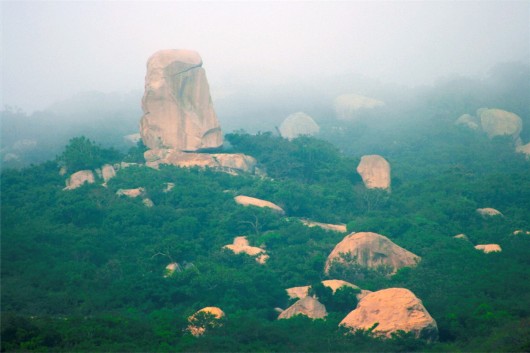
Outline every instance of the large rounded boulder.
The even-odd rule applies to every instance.
[[[361,175],[365,187],[369,189],[381,189],[390,190],[391,182],[391,168],[389,163],[380,155],[366,155],[362,157],[356,171]]]
[[[522,119],[517,115],[513,113],[499,109],[492,109],[482,108],[477,111],[477,116],[480,120],[483,131],[487,133],[490,138],[497,136],[507,135],[512,136],[515,140],[519,140],[519,135],[522,129]]]
[[[399,268],[415,266],[420,261],[420,257],[394,243],[386,237],[377,233],[367,232],[360,232],[347,235],[341,242],[337,244],[328,257],[325,266],[325,272],[329,273],[330,266],[335,262],[346,265],[353,264],[374,269],[381,267],[388,267],[394,274]]]
[[[438,330],[436,322],[431,316],[423,305],[422,301],[415,296],[410,290],[403,288],[391,288],[369,293],[358,304],[357,308],[348,314],[340,323],[353,331],[358,330],[371,330],[374,334],[390,338],[392,334],[401,331],[413,333],[415,337],[430,340],[436,340],[438,336]]]
[[[306,135],[311,136],[317,134],[320,130],[320,128],[316,122],[310,116],[305,113],[301,112],[297,112],[288,116],[282,123],[279,128],[279,131],[282,137],[289,139],[293,139],[299,136]]]

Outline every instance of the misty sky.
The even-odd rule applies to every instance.
[[[96,90],[105,92],[143,90],[146,59],[158,49],[173,48],[195,49],[201,54],[214,98],[237,86],[268,84],[348,73],[357,73],[386,82],[406,85],[431,84],[436,78],[457,74],[483,77],[495,63],[517,61],[530,62],[530,1],[457,2],[453,1],[429,2],[321,2],[158,2],[154,1],[78,2],[3,2],[1,6],[1,105],[19,106],[28,112],[44,108],[55,101],[67,98],[81,91]]]

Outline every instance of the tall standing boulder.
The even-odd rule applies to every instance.
[[[420,261],[420,257],[394,243],[386,237],[376,233],[366,232],[348,234],[341,242],[337,244],[328,257],[325,266],[325,272],[328,273],[333,262],[342,263],[346,265],[350,264],[354,264],[369,268],[375,269],[381,267],[388,267],[392,269],[392,273],[403,267],[410,267],[414,266]],[[343,255],[346,255],[346,260]]]
[[[311,136],[317,134],[320,130],[320,128],[314,120],[310,116],[305,113],[301,112],[297,112],[288,116],[282,123],[279,128],[279,131],[282,137],[289,139],[293,139],[299,136],[306,135]]]
[[[390,338],[392,334],[398,331],[411,332],[415,337],[430,340],[436,340],[438,336],[438,330],[436,322],[424,307],[422,301],[415,296],[410,290],[403,288],[389,288],[368,294],[360,301],[356,309],[351,312],[339,323],[353,330],[368,330],[373,328],[373,333],[381,336]]]
[[[366,155],[362,157],[356,171],[361,175],[364,185],[369,189],[381,189],[390,190],[391,182],[391,168],[389,163],[380,155]]]
[[[222,133],[212,102],[205,71],[202,67],[202,59],[197,52],[189,50],[161,50],[152,55],[147,62],[147,72],[145,80],[145,91],[142,101],[143,116],[140,125],[140,132],[143,143],[150,149],[168,148],[184,151],[194,151],[220,147],[223,142]]]

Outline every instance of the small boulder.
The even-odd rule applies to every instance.
[[[391,288],[369,293],[358,304],[357,308],[351,312],[341,321],[340,325],[344,325],[353,331],[358,330],[368,330],[373,328],[373,333],[381,336],[390,338],[392,334],[400,330],[413,333],[415,337],[430,340],[436,340],[438,336],[438,330],[436,322],[430,315],[423,305],[421,300],[416,297],[410,290],[403,288]]]
[[[288,308],[281,313],[278,317],[278,319],[288,319],[296,315],[304,315],[310,318],[315,319],[319,319],[323,318],[327,316],[327,312],[325,306],[316,299],[310,296],[306,296],[298,301]]]
[[[391,181],[391,169],[390,165],[382,156],[376,155],[366,155],[362,157],[360,162],[357,168],[357,172],[361,175],[363,182],[366,188],[371,189],[378,188],[388,190],[390,189]]]
[[[288,116],[282,123],[279,128],[279,132],[283,138],[292,139],[296,138],[296,137],[305,135],[312,136],[316,134],[320,131],[320,127],[316,123],[310,116],[305,113],[301,112],[297,112]]]
[[[513,113],[499,109],[492,109],[482,108],[477,110],[477,116],[480,120],[482,128],[488,135],[488,137],[492,138],[496,136],[511,135],[515,140],[519,140],[519,135],[522,129],[522,119],[517,115]]]
[[[164,278],[170,277],[176,272],[181,272],[182,270],[180,266],[177,262],[175,262],[168,264],[165,268]]]
[[[221,324],[217,321],[225,316],[224,312],[218,307],[206,307],[201,309],[194,314],[188,318],[188,325],[187,329],[192,335],[197,337],[202,335],[210,328],[217,327]]]
[[[483,251],[485,253],[497,252],[501,252],[502,251],[501,247],[497,244],[481,244],[475,246],[475,249]]]
[[[240,236],[235,238],[234,239],[233,244],[229,244],[222,247],[232,251],[236,254],[245,253],[251,256],[256,257],[256,261],[261,264],[265,264],[269,257],[264,249],[257,247],[250,246],[248,241],[245,236]]]
[[[319,227],[325,230],[329,230],[343,233],[347,232],[347,229],[345,224],[334,224],[322,223],[306,219],[300,219],[301,222],[305,225],[309,227]]]
[[[164,184],[165,186],[165,188],[163,190],[164,193],[168,193],[169,192],[175,187],[175,183],[169,182]]]
[[[336,261],[343,264],[354,263],[366,267],[374,269],[383,266],[391,268],[394,274],[397,270],[403,267],[409,267],[414,266],[419,262],[421,258],[407,250],[402,248],[383,235],[370,232],[361,232],[347,235],[341,242],[337,244],[328,257],[325,266],[325,273],[328,273],[332,263]],[[347,261],[340,255],[349,254]]]
[[[526,158],[529,159],[530,159],[530,143],[526,143],[528,144],[518,146],[516,147],[516,151],[517,153],[521,153],[525,154]]]
[[[145,193],[145,188],[141,187],[137,188],[131,189],[119,189],[116,193],[116,195],[121,196],[126,196],[132,198],[138,197],[144,195]]]
[[[473,130],[478,130],[480,126],[480,122],[478,118],[473,116],[469,114],[462,114],[455,122],[455,124],[467,127]]]
[[[239,195],[234,198],[236,202],[236,203],[240,204],[244,206],[253,206],[263,208],[268,208],[276,212],[281,214],[285,214],[284,210],[282,208],[275,204],[271,202],[251,197],[242,195]]]
[[[93,172],[89,170],[82,170],[73,174],[68,178],[66,182],[66,187],[62,190],[72,190],[77,188],[81,186],[86,183],[91,184],[95,182],[95,178]]]
[[[154,206],[154,204],[152,200],[148,198],[144,198],[143,197],[142,202],[146,207],[150,208]]]
[[[485,218],[497,216],[503,216],[503,214],[499,211],[493,208],[480,208],[475,211],[479,214],[479,215]]]
[[[469,242],[469,238],[464,234],[463,233],[461,234],[456,235],[452,238],[458,239],[461,239]]]

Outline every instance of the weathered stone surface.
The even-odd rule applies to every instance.
[[[477,116],[480,120],[482,128],[488,135],[491,138],[497,136],[508,135],[512,136],[516,140],[517,140],[522,129],[522,121],[520,117],[513,113],[499,109],[492,109],[482,108],[477,111]]]
[[[95,182],[95,178],[93,172],[89,170],[81,170],[71,175],[66,181],[66,187],[62,190],[72,190],[77,188],[81,186],[86,183],[91,184]]]
[[[264,208],[264,207],[269,208],[272,210],[281,214],[285,213],[283,209],[277,205],[271,202],[251,197],[242,195],[239,195],[234,198],[236,202],[236,203],[240,204],[244,206],[254,206]]]
[[[313,220],[304,219],[300,219],[301,222],[305,225],[309,227],[319,227],[325,230],[329,230],[339,232],[347,232],[347,229],[345,224],[330,224],[312,221]]]
[[[105,164],[101,169],[102,177],[105,183],[105,184],[112,178],[116,176],[116,171],[112,165],[108,164]]]
[[[475,246],[475,249],[483,251],[484,253],[497,252],[501,252],[502,250],[499,244],[481,244]]]
[[[376,233],[366,232],[348,234],[341,242],[337,244],[328,257],[325,266],[325,271],[327,274],[331,265],[334,261],[345,264],[352,263],[371,268],[377,268],[381,266],[390,267],[393,274],[399,269],[403,267],[415,266],[421,258],[413,253],[398,246],[386,237]],[[346,254],[351,259],[347,262],[341,256],[341,254]]]
[[[356,94],[344,94],[337,97],[334,101],[334,108],[338,119],[344,120],[348,120],[355,119],[357,115],[356,113],[361,109],[371,109],[385,105],[385,103],[379,100],[372,98]]]
[[[416,297],[410,290],[403,288],[391,288],[369,293],[359,303],[356,309],[349,313],[340,323],[353,330],[367,330],[378,324],[372,332],[382,336],[391,337],[391,334],[400,330],[413,333],[418,338],[423,338],[429,340],[435,340],[438,336],[438,331],[436,322],[430,315],[423,305],[421,300]]]
[[[301,112],[297,112],[288,116],[282,123],[279,128],[279,131],[282,137],[289,139],[293,139],[299,136],[305,135],[312,136],[318,134],[320,128],[316,122],[310,116],[305,113]]]
[[[503,216],[501,212],[493,208],[480,208],[475,211],[484,218],[488,217],[499,216]]]
[[[325,306],[316,299],[310,296],[306,296],[298,301],[288,308],[281,313],[278,317],[278,319],[288,319],[294,316],[299,314],[307,316],[310,318],[317,319],[323,318],[328,315]]]
[[[518,146],[516,147],[516,151],[517,153],[521,153],[525,154],[527,159],[529,159],[530,157],[530,143],[526,143],[528,144]]]
[[[216,307],[205,307],[194,314],[188,318],[189,324],[187,330],[193,335],[197,337],[203,335],[209,327],[214,327],[219,325],[217,320],[225,316],[224,312],[220,308]],[[205,314],[210,316],[214,316],[209,320],[205,320],[200,317]]]
[[[223,142],[222,133],[213,106],[205,71],[202,67],[202,60],[197,52],[189,50],[161,50],[152,55],[147,62],[147,72],[145,80],[145,91],[142,101],[142,108],[144,112],[140,125],[140,133],[144,144],[150,149],[169,148],[184,151],[194,151],[220,147]]]
[[[121,196],[125,196],[133,198],[140,196],[143,196],[145,193],[145,188],[141,187],[137,188],[131,189],[119,189],[116,193],[116,195]]]
[[[234,238],[233,244],[229,244],[222,247],[232,251],[236,254],[245,253],[256,258],[256,261],[261,264],[265,264],[269,257],[264,249],[257,247],[250,246],[248,241],[245,236],[241,236]]]
[[[183,152],[173,149],[153,149],[145,152],[144,157],[146,161],[146,165],[153,168],[158,169],[160,164],[164,164],[190,168],[192,167],[211,168],[223,170],[233,170],[251,173],[254,173],[257,162],[254,158],[243,154],[218,154],[196,153],[189,153]]]
[[[455,124],[465,126],[473,130],[478,130],[480,126],[480,122],[478,118],[473,116],[469,114],[462,114],[455,122]]]
[[[391,185],[391,168],[389,163],[382,157],[378,155],[367,155],[362,157],[360,162],[357,168],[357,172],[361,175],[364,184],[368,189],[379,188],[389,190]]]

